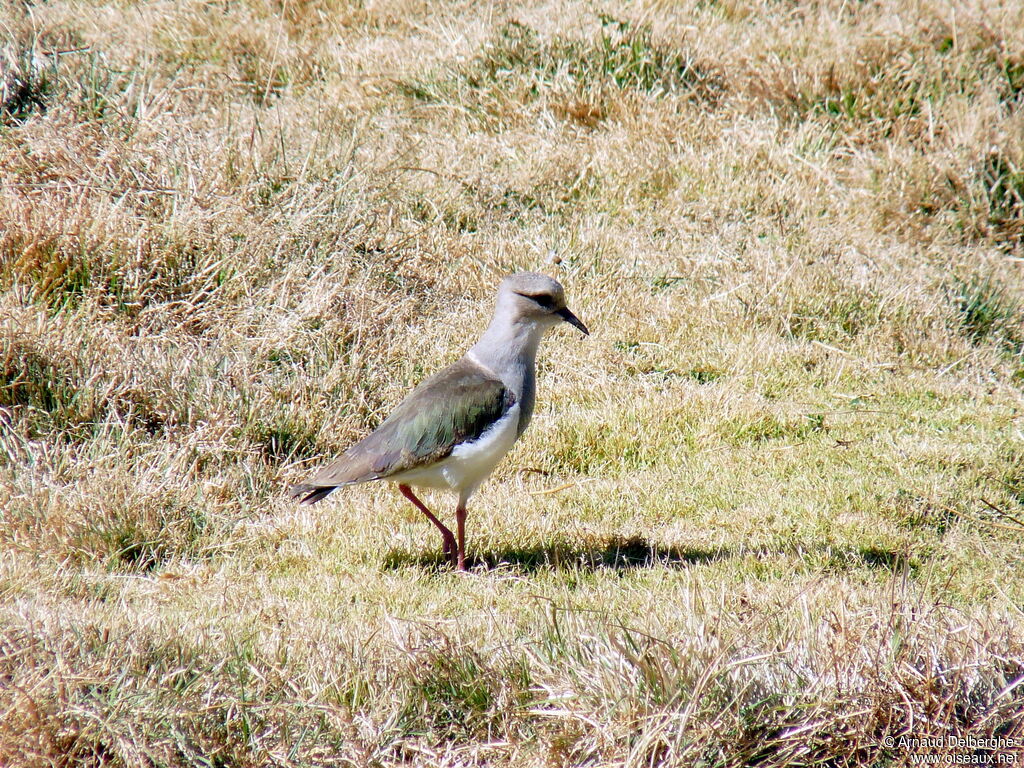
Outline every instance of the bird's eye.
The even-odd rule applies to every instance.
[[[532,300],[545,310],[550,311],[555,310],[555,303],[552,296],[544,294],[531,294],[516,292],[521,297]]]

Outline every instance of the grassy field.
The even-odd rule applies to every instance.
[[[688,0],[677,3],[431,3],[424,0],[3,1],[0,11],[0,758],[2,766],[904,766],[919,752],[984,756],[990,748],[910,748],[907,738],[1019,739],[1001,764],[1024,763],[1024,6],[1021,2]],[[457,358],[487,323],[496,282],[518,268],[557,276],[592,337],[556,330],[542,346],[538,410],[526,435],[474,500],[469,518],[470,575],[446,569],[435,530],[389,485],[351,487],[310,509],[288,502],[285,489],[368,431],[423,377]],[[450,521],[453,499],[430,497]]]

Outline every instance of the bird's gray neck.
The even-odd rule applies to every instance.
[[[468,356],[495,373],[514,394],[520,407],[518,434],[522,434],[531,418],[535,402],[536,374],[535,366],[538,347],[545,328],[535,321],[524,319],[512,321],[498,313],[478,342],[469,350]]]

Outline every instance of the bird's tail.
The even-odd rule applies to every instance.
[[[321,500],[335,490],[339,486],[319,486],[307,484],[298,484],[291,487],[289,491],[290,498],[299,500],[301,505],[311,505]]]

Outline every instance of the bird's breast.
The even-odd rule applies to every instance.
[[[455,447],[450,455],[443,463],[442,471],[450,487],[461,490],[473,489],[486,478],[504,456],[511,448],[518,436],[520,416],[520,407],[517,403],[476,439],[464,442]]]

